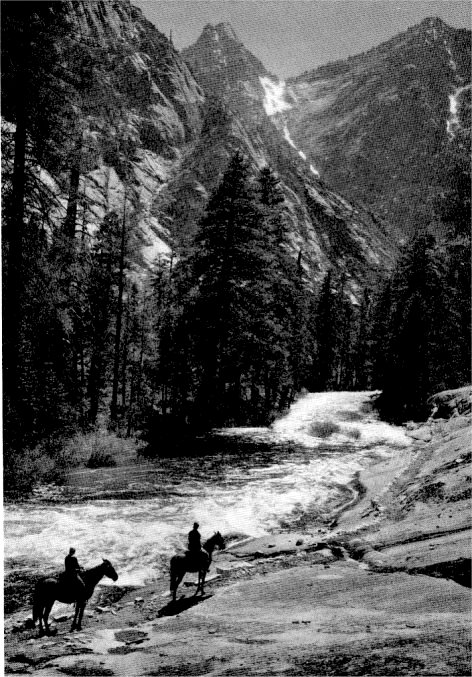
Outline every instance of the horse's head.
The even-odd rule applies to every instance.
[[[103,565],[102,563],[103,570],[103,574],[114,581],[115,583],[118,578],[118,575],[116,571],[108,559],[103,559]]]
[[[225,541],[223,537],[219,531],[215,533],[215,543],[219,548],[221,550],[225,549]]]

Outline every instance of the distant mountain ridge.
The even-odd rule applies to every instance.
[[[239,149],[247,156],[255,171],[268,164],[278,173],[285,197],[284,214],[290,225],[293,253],[301,253],[308,278],[316,283],[331,267],[345,275],[354,297],[365,282],[391,266],[399,239],[418,218],[430,218],[434,197],[446,181],[450,165],[468,137],[464,103],[470,94],[470,66],[466,57],[469,32],[448,27],[438,19],[429,19],[362,55],[321,67],[283,84],[243,44],[228,22],[205,26],[197,42],[180,53],[128,0],[101,0],[95,3],[66,2],[69,22],[80,46],[72,49],[70,40],[58,46],[63,61],[86,57],[92,77],[87,90],[77,95],[82,138],[81,142],[78,220],[83,228],[93,230],[109,209],[121,210],[124,194],[123,151],[132,155],[132,188],[145,260],[150,266],[156,258],[187,246],[195,232],[196,226],[232,155]],[[56,222],[64,220],[69,190],[69,166],[43,166],[39,173],[55,195]]]
[[[95,3],[71,2],[65,3],[73,36],[58,44],[58,52],[66,66],[69,59],[84,59],[91,77],[87,88],[75,93],[81,132],[78,155],[72,145],[68,156],[74,157],[79,172],[77,230],[93,232],[109,210],[122,211],[125,191],[133,202],[134,217],[139,223],[144,259],[148,267],[161,256],[169,256],[171,247],[179,254],[191,240],[209,199],[236,150],[246,154],[255,173],[267,163],[278,173],[285,197],[284,214],[289,226],[292,255],[301,257],[310,284],[317,284],[331,267],[345,276],[352,299],[358,298],[364,284],[392,266],[397,246],[376,214],[346,200],[321,180],[268,108],[269,99],[276,109],[284,95],[276,78],[245,48],[229,24],[207,25],[197,43],[180,55],[169,41],[127,0],[101,0]],[[63,224],[70,193],[70,165],[66,162],[64,166],[45,165],[39,172],[55,196],[54,220]],[[131,161],[132,176],[125,179],[122,167]]]
[[[360,201],[390,222],[399,234],[411,232],[419,222],[431,221],[434,217],[434,200],[448,185],[449,173],[457,161],[468,157],[470,141],[471,32],[465,29],[451,28],[439,18],[427,18],[417,25],[363,54],[322,66],[290,80],[286,85],[294,103],[286,113],[287,124],[294,141],[305,149],[326,180],[351,199]]]
[[[296,147],[283,124],[277,118],[276,113],[292,105],[285,98],[284,86],[244,46],[227,24],[219,24],[215,26],[207,25],[196,43],[181,52],[206,96],[221,102],[221,111],[213,111],[213,143],[202,145],[190,160],[195,174],[204,176],[203,166],[210,164],[210,157],[222,167],[226,159],[227,149],[239,147],[259,168],[268,162],[279,175],[286,198],[285,207],[287,217],[293,221],[294,247],[300,249],[317,279],[332,265],[352,278],[353,290],[370,269],[388,265],[396,246],[389,238],[385,227],[370,211],[349,203],[320,180],[316,169],[311,166],[303,152]],[[175,202],[182,202],[182,197],[194,204],[203,201],[202,191],[195,187],[192,197],[191,176],[187,176],[185,186],[176,185],[171,188]]]

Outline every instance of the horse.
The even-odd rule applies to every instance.
[[[51,577],[40,579],[36,584],[33,597],[33,613],[32,628],[39,619],[39,631],[41,637],[44,633],[43,620],[47,636],[50,632],[48,618],[55,601],[66,603],[75,603],[75,611],[71,631],[82,629],[82,618],[86,604],[92,595],[96,586],[104,576],[116,581],[119,577],[109,560],[103,559],[102,563],[95,567],[80,573],[80,575],[85,585],[85,594],[78,598],[77,591],[73,589],[75,582],[60,576],[56,578]]]
[[[218,531],[203,544],[203,549],[195,555],[176,555],[171,558],[170,565],[170,589],[174,603],[176,600],[176,594],[178,586],[187,572],[198,572],[198,583],[195,595],[201,590],[201,594],[204,595],[204,587],[206,574],[209,569],[212,559],[213,550],[217,547],[221,550],[225,548],[225,542],[219,531]]]

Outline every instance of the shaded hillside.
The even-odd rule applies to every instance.
[[[182,54],[191,69],[164,36],[128,0],[92,3],[65,3],[67,30],[56,36],[55,45],[61,67],[70,75],[66,93],[72,104],[65,114],[72,120],[59,141],[52,138],[33,170],[48,196],[29,205],[30,213],[44,211],[57,227],[75,220],[74,232],[94,233],[108,211],[122,212],[126,190],[139,226],[144,266],[148,266],[161,256],[168,256],[171,248],[182,250],[193,236],[210,194],[221,179],[231,156],[239,149],[250,159],[255,171],[268,163],[280,176],[286,201],[283,209],[289,226],[294,255],[302,254],[306,275],[316,283],[332,265],[346,275],[351,292],[357,297],[364,282],[390,268],[397,248],[382,222],[372,213],[346,201],[318,178],[266,112],[271,87],[277,87],[277,80],[268,73],[263,64],[242,45],[229,24],[206,26],[197,43]],[[7,146],[4,163],[4,180],[8,181],[12,165]],[[15,121],[6,104],[3,114],[8,121]],[[4,135],[8,141],[14,130],[7,127]],[[69,211],[72,203],[76,205],[73,217]]]
[[[459,157],[468,161],[470,135],[470,30],[450,28],[438,18],[431,18],[361,55],[326,65],[293,79],[288,84],[292,107],[286,112],[288,127],[295,142],[304,148],[325,179],[351,199],[360,200],[394,225],[399,234],[408,233],[422,220],[432,220],[434,199],[450,184],[450,176]]]
[[[73,230],[84,233],[95,231],[108,211],[122,211],[126,184],[141,226],[141,238],[146,262],[151,264],[158,254],[168,252],[170,241],[164,217],[156,209],[152,214],[150,208],[160,188],[179,165],[183,148],[199,136],[203,95],[182,59],[168,40],[127,0],[117,2],[65,2],[61,8],[65,15],[61,29],[50,38],[57,56],[55,78],[64,82],[62,96],[68,104],[60,111],[61,103],[56,94],[54,107],[59,110],[55,133],[42,141],[45,148],[35,159],[40,166],[33,169],[44,188],[46,199],[29,201],[29,211],[43,214],[47,203],[48,216],[57,227],[64,223],[69,202],[75,197],[77,205]],[[15,122],[15,85],[8,86],[10,76],[13,84],[17,73],[4,69],[3,116],[8,122]],[[11,169],[8,142],[12,129],[7,126],[4,132],[5,151],[3,165],[3,179],[8,182]],[[39,91],[47,91],[50,86],[51,70],[37,74]],[[6,17],[3,31],[14,30],[14,18]]]
[[[191,235],[196,218],[203,208],[207,192],[213,188],[220,172],[235,149],[240,149],[249,157],[255,167],[270,165],[279,175],[285,198],[284,213],[290,223],[294,250],[301,252],[318,281],[331,265],[347,274],[353,293],[367,279],[390,266],[396,246],[388,235],[385,225],[369,211],[347,201],[328,187],[274,122],[271,108],[280,105],[279,83],[244,46],[228,24],[206,27],[196,43],[181,53],[207,96],[207,105],[202,137],[187,162],[184,173],[168,186],[170,198],[176,205],[189,204],[193,207],[186,215],[179,211],[186,230]]]

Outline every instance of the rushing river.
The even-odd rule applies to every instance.
[[[221,440],[222,453],[196,458],[163,459],[117,468],[115,472],[127,473],[133,486],[151,484],[155,494],[147,498],[91,500],[73,503],[48,503],[28,502],[4,507],[4,527],[5,575],[20,575],[24,569],[60,570],[69,547],[75,546],[81,566],[94,566],[104,556],[112,561],[120,575],[119,583],[126,585],[138,585],[165,576],[168,557],[185,545],[187,533],[195,520],[199,522],[202,537],[210,536],[215,530],[235,537],[256,536],[299,523],[307,513],[311,516],[311,529],[316,528],[316,522],[349,498],[347,486],[359,470],[378,459],[390,455],[410,442],[402,430],[378,421],[367,406],[370,393],[316,393],[306,395],[294,404],[287,415],[268,428],[242,428],[217,431],[213,439],[213,447]],[[82,470],[83,482],[92,477],[94,471]]]

